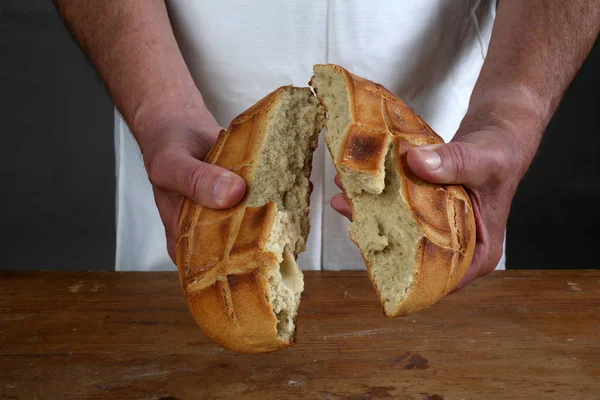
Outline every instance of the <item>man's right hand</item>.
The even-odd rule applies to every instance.
[[[238,203],[245,194],[245,182],[238,175],[202,161],[214,143],[220,130],[219,126],[206,107],[186,65],[174,36],[165,2],[144,0],[112,1],[80,0],[54,0],[62,17],[106,84],[116,105],[131,129],[142,152],[160,215],[165,227],[169,255],[175,263],[175,246],[179,219],[185,197],[187,197],[204,206],[215,209],[228,208]]]
[[[147,143],[141,144],[145,165],[153,188],[155,199],[166,233],[168,254],[175,263],[175,248],[179,219],[184,201],[186,197],[203,206],[214,209],[222,209],[234,206],[242,199],[245,193],[245,182],[239,175],[222,168],[202,161],[214,144],[220,130],[219,126],[209,112],[202,107],[201,115],[196,115],[192,124],[186,121],[169,121],[165,123],[152,124],[152,128],[146,128],[153,131],[138,135],[152,139]]]

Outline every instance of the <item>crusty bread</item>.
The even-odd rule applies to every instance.
[[[247,193],[240,204],[228,210],[210,210],[186,199],[182,211],[177,242],[177,262],[180,280],[191,312],[205,334],[224,347],[240,353],[261,353],[278,350],[292,344],[295,339],[295,318],[303,286],[303,276],[295,261],[299,252],[304,251],[309,229],[309,180],[313,153],[323,126],[324,110],[309,88],[297,88],[289,86],[277,89],[232,121],[227,131],[223,131],[205,161],[235,171],[247,182]]]
[[[387,316],[407,315],[427,308],[439,300],[460,282],[471,262],[475,245],[475,225],[471,202],[465,190],[460,186],[437,185],[424,182],[411,173],[406,164],[406,153],[412,146],[443,143],[442,139],[406,104],[383,86],[354,75],[338,65],[315,65],[313,77],[310,82],[327,111],[326,126],[326,143],[352,209],[352,222],[349,227],[350,237],[360,248],[370,276]]]
[[[475,245],[475,224],[470,198],[461,186],[436,185],[422,181],[410,172],[405,161],[407,149],[418,145],[443,143],[442,139],[405,103],[382,86],[354,75],[336,65],[316,65],[310,84],[315,88],[316,98],[308,88],[280,87],[233,120],[227,131],[223,131],[205,161],[233,170],[246,180],[247,192],[240,205],[227,210],[210,210],[186,199],[181,215],[177,243],[177,262],[180,280],[192,314],[207,335],[225,348],[242,353],[261,353],[278,350],[291,345],[295,339],[295,319],[303,286],[303,276],[295,261],[299,253],[304,250],[309,230],[309,181],[312,158],[327,110],[326,142],[352,208],[353,220],[349,227],[350,237],[358,245],[387,316],[407,315],[428,308],[455,287],[464,275],[471,261]]]

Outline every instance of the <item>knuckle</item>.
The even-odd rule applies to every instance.
[[[456,174],[456,178],[460,180],[467,176],[470,171],[473,164],[473,156],[471,151],[467,148],[469,144],[456,142],[452,146],[448,146],[447,149],[450,155],[450,161],[453,165]]]
[[[501,182],[506,180],[507,176],[511,174],[514,169],[514,162],[513,164],[514,157],[510,154],[504,149],[499,148],[495,149],[487,153],[487,161],[490,180],[495,183]]]
[[[159,153],[150,157],[144,157],[144,162],[148,175],[150,181],[153,186],[162,187],[165,185],[164,174],[164,166],[168,164],[167,156],[163,153]]]
[[[490,176],[494,182],[498,182],[503,180],[505,178],[507,167],[505,159],[502,155],[495,152],[490,155],[488,160],[489,166]]]
[[[207,135],[197,134],[195,137],[197,142],[196,144],[197,154],[194,155],[200,159],[204,160],[206,156],[215,143],[214,139],[207,137]]]
[[[207,172],[205,168],[192,167],[186,170],[183,177],[183,181],[186,189],[186,195],[192,198],[197,199],[203,191],[208,189],[209,177]]]
[[[489,264],[495,268],[495,267],[500,260],[502,256],[503,250],[502,242],[499,242],[494,244],[490,250],[490,260]]]
[[[487,265],[481,268],[483,274],[486,274],[492,272],[497,266],[502,256],[503,250],[502,251],[502,246],[492,246],[494,247],[490,249]]]
[[[492,234],[490,231],[491,236],[485,250],[485,257],[483,257],[479,270],[479,276],[485,275],[495,270],[502,257],[504,249],[503,246],[503,240],[504,236],[503,233]]]

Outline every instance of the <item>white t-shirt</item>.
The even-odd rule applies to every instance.
[[[451,139],[467,109],[469,98],[485,57],[495,15],[495,0],[369,0],[310,0],[306,1],[264,0],[251,1],[237,0],[204,1],[190,0],[167,1],[174,31],[188,67],[209,109],[221,126],[227,126],[233,118],[268,93],[282,85],[306,86],[312,74],[312,65],[319,63],[336,63],[358,75],[383,84],[410,104],[446,142]],[[117,270],[176,270],[167,254],[164,232],[138,146],[120,115],[116,113],[115,139],[117,166]],[[306,251],[300,255],[298,262],[302,269],[365,269],[364,263],[356,246],[349,240],[348,221],[329,207],[329,199],[339,191],[334,182],[334,169],[322,140],[315,154],[311,180],[315,183],[311,201],[311,230]],[[504,256],[497,268],[504,269]]]

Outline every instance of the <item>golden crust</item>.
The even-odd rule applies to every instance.
[[[390,139],[389,135],[382,135],[381,133],[368,130],[363,128],[360,125],[352,124],[348,133],[345,144],[341,153],[341,159],[340,163],[345,167],[355,171],[366,172],[372,174],[376,174],[383,163],[389,145]]]
[[[469,267],[475,249],[475,224],[471,201],[465,189],[459,185],[438,185],[425,182],[414,175],[406,164],[406,152],[411,148],[419,145],[444,143],[442,139],[404,102],[383,86],[352,74],[338,65],[318,65],[330,68],[344,76],[350,109],[350,125],[338,155],[327,140],[336,169],[341,176],[345,170],[365,173],[382,180],[384,172],[382,160],[386,155],[388,147],[382,144],[392,142],[398,161],[396,167],[401,179],[401,189],[402,197],[412,211],[414,220],[421,226],[423,233],[417,249],[418,256],[413,270],[414,282],[397,309],[386,315],[391,316],[406,315],[426,309],[452,290],[460,281]],[[371,265],[363,252],[363,257],[373,284],[381,297],[375,281],[370,272]]]
[[[176,250],[177,265],[181,284],[191,312],[205,334],[222,346],[236,352],[252,354],[278,350],[292,344],[277,337],[277,319],[272,310],[268,295],[269,285],[264,271],[279,267],[277,255],[268,249],[267,242],[274,223],[277,207],[275,203],[268,203],[260,207],[248,207],[246,197],[236,206],[226,210],[213,210],[205,208],[188,199],[184,203],[180,219]],[[226,131],[222,131],[205,161],[234,171],[246,180],[247,194],[252,186],[259,156],[267,131],[268,123],[284,91],[291,89],[305,91],[312,96],[310,88],[294,88],[287,86],[278,89],[268,95],[234,119]]]
[[[352,74],[340,67],[329,66],[344,75],[350,104],[351,127],[339,154],[332,154],[338,172],[344,168],[382,179],[383,162],[391,142],[397,153],[397,168],[402,178],[401,192],[424,233],[418,244],[417,259],[414,268],[415,282],[400,305],[390,316],[405,315],[425,309],[437,301],[456,286],[468,268],[473,255],[475,239],[475,225],[471,202],[463,187],[428,184],[413,176],[405,164],[405,154],[411,146],[444,142],[406,103],[382,86]],[[180,216],[176,253],[179,276],[191,313],[206,334],[222,346],[236,352],[254,354],[278,350],[293,344],[277,338],[277,321],[268,299],[269,282],[264,272],[279,265],[278,256],[268,249],[267,240],[276,216],[276,206],[273,202],[260,207],[248,207],[245,200],[229,210],[209,210],[186,199]],[[282,87],[271,93],[233,120],[227,130],[222,132],[204,161],[233,170],[245,179],[248,189],[252,186],[256,165],[272,112],[286,87]],[[369,270],[369,261],[363,256]]]
[[[190,293],[187,297],[189,308],[196,321],[202,328],[204,333],[218,344],[235,352],[247,354],[256,354],[274,351],[287,347],[291,344],[277,338],[276,318],[267,299],[268,281],[259,268],[250,273],[241,275],[228,275],[225,280],[218,280],[210,286],[196,292]]]

